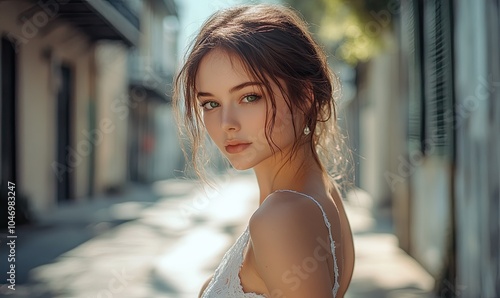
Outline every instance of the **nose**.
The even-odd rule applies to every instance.
[[[222,114],[221,117],[222,117],[221,122],[221,128],[225,131],[227,132],[232,131],[239,131],[241,127],[238,118],[237,112],[233,109],[227,108],[223,108]]]

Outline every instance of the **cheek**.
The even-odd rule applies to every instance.
[[[210,116],[204,115],[203,118],[204,125],[206,130],[211,139],[217,143],[217,133],[220,129],[220,125],[217,123],[215,118]]]
[[[286,107],[278,107],[276,114],[275,122],[273,130],[273,134],[278,134],[283,135],[293,134],[293,124],[294,120],[292,115],[288,108]]]

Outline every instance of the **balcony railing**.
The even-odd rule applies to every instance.
[[[138,17],[131,11],[123,0],[70,0],[45,2],[41,1],[32,0],[33,5],[18,16],[19,20],[30,19],[38,13],[45,13],[49,23],[58,20],[63,20],[74,25],[93,40],[100,40],[104,39],[113,40],[120,40],[129,46],[133,46],[138,44],[140,34]],[[51,28],[49,25],[45,28]]]

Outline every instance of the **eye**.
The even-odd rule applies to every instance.
[[[216,102],[212,101],[207,101],[200,104],[200,106],[204,108],[206,110],[211,110],[219,106],[220,105]]]
[[[260,99],[261,97],[261,96],[254,94],[249,94],[251,95],[247,95],[243,97],[243,101],[249,103],[254,102]]]

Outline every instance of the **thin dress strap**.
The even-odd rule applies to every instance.
[[[335,280],[333,290],[333,295],[335,298],[339,288],[338,276],[339,276],[338,272],[338,268],[337,261],[335,253],[335,243],[333,239],[331,229],[331,225],[329,221],[323,208],[319,202],[312,197],[306,194],[297,191],[285,189],[281,189],[283,190],[277,190],[274,192],[289,192],[301,195],[306,197],[310,199],[315,202],[322,212],[325,223],[328,229],[330,241],[331,250],[334,264],[334,268]]]

